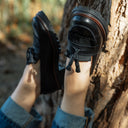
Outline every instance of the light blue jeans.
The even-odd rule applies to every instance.
[[[38,128],[39,124],[41,123],[42,119],[41,115],[38,113],[33,109],[32,109],[30,113],[26,112],[23,108],[18,105],[9,97],[2,107],[0,111],[0,128]],[[89,108],[85,108],[85,117],[82,117],[69,114],[63,111],[58,107],[55,117],[53,121],[52,128],[86,128],[84,127],[92,128],[93,121],[94,117],[94,115],[93,111]]]

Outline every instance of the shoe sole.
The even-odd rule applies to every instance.
[[[41,11],[36,15],[39,20],[39,21],[42,25],[44,27],[45,31],[49,37],[50,41],[49,40],[50,44],[51,48],[52,46],[53,51],[53,55],[52,59],[53,63],[53,72],[54,78],[56,82],[57,88],[60,89],[61,87],[58,80],[57,75],[57,73],[55,69],[59,66],[56,64],[58,61],[57,59],[59,56],[57,56],[57,54],[59,55],[59,51],[60,52],[58,49],[59,44],[59,40],[57,44],[55,40],[58,40],[57,35],[55,34],[51,24],[50,23],[50,22],[45,14]],[[55,91],[56,90],[58,89],[56,89],[50,90],[51,91],[47,90],[44,89],[46,88],[42,88],[42,93],[45,94]],[[43,71],[45,71],[43,68],[45,67],[41,67]],[[50,33],[51,31],[54,35],[50,35],[52,34]],[[47,86],[45,85],[41,86],[43,87]],[[45,76],[45,73],[42,75]],[[45,82],[43,81],[43,83],[47,83]],[[45,79],[46,78],[42,79],[45,80]],[[55,36],[55,39],[54,37]],[[52,41],[53,40],[55,41]]]

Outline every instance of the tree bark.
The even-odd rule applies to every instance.
[[[93,128],[128,128],[128,1],[126,0],[81,0],[81,5],[89,6],[89,7],[99,11],[109,25],[108,26],[109,31],[108,35],[108,39],[106,43],[106,52],[101,52],[101,53],[97,62],[93,73],[91,77],[92,78],[88,93],[86,100],[86,106],[91,107],[95,113],[95,116]],[[61,28],[60,34],[59,35],[62,48],[61,62],[64,63],[65,59],[63,55],[65,51],[67,42],[67,36],[68,30],[70,23],[70,18],[71,10],[76,6],[77,0],[67,0],[67,1],[65,5],[63,18]],[[61,97],[61,92],[60,92],[56,94],[52,94],[49,98],[50,103],[46,102],[49,104],[49,109],[51,113],[52,111],[52,115],[51,117],[49,113],[50,122],[54,116],[58,103],[60,103]],[[50,128],[51,124],[48,121],[50,125],[45,128]]]

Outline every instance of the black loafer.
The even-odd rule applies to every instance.
[[[36,14],[37,15],[33,18],[32,27],[33,25],[34,36],[34,40],[33,47],[28,49],[28,57],[29,55],[28,63],[30,59],[30,62],[30,63],[27,64],[33,63],[35,61],[31,62],[31,60],[37,60],[35,63],[40,59],[40,63],[41,81],[41,93],[45,94],[54,92],[60,89],[62,89],[62,87],[64,80],[64,72],[65,72],[63,67],[59,66],[59,59],[60,47],[59,42],[57,36],[52,27],[46,15],[41,11]],[[30,57],[30,56],[32,56],[34,57]],[[31,59],[29,58],[33,58]]]
[[[96,55],[99,54],[102,49],[103,45],[107,38],[107,31],[108,33],[107,25],[104,19],[99,13],[94,10],[87,7],[79,6],[77,7],[75,7],[72,11],[71,18],[71,22],[68,34],[68,40],[67,53],[67,57],[71,58],[70,59],[70,61],[67,67],[66,68],[67,70],[71,70],[71,66],[73,62],[74,61],[75,61],[76,67],[76,72],[80,72],[79,61],[91,61],[91,57]]]

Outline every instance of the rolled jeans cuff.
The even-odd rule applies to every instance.
[[[61,127],[66,128],[83,128],[85,127],[92,128],[94,116],[94,112],[89,108],[85,108],[85,117],[78,116],[67,113],[62,110],[63,109],[58,108],[57,112],[56,113],[55,117],[53,121],[52,128],[63,128]]]
[[[9,97],[5,103],[3,105],[1,109],[2,112],[10,119],[17,124],[22,128],[28,128],[32,127],[30,128],[35,128],[35,126],[37,127],[40,123],[42,120],[41,114],[40,116],[34,109],[33,107],[30,113],[29,113],[17,104],[10,98],[12,97]]]

